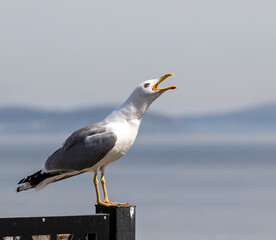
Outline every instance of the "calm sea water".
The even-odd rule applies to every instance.
[[[140,140],[129,152],[124,158],[112,164],[107,168],[106,177],[109,196],[111,201],[126,202],[137,205],[137,239],[163,240],[172,239],[206,240],[210,239],[219,240],[230,239],[255,240],[276,239],[276,144],[258,144],[254,143],[230,144],[201,144],[194,143],[176,144],[145,143]],[[30,191],[15,193],[16,183],[22,178],[40,168],[47,156],[59,146],[56,142],[46,143],[27,142],[23,144],[15,143],[1,144],[0,149],[0,190],[1,194],[0,203],[0,217],[87,214],[93,214],[96,199],[92,182],[93,175],[88,173],[52,184],[40,192]]]

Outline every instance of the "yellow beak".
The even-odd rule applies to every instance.
[[[161,77],[160,78],[158,82],[153,86],[152,90],[155,91],[160,90],[165,91],[171,89],[176,89],[177,87],[178,86],[173,86],[162,88],[158,88],[158,85],[162,82],[167,78],[171,76],[175,76],[174,75],[173,73],[167,73],[167,74]]]

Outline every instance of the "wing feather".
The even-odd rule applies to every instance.
[[[92,167],[104,157],[105,157],[110,150],[114,147],[117,140],[117,136],[112,132],[97,133],[91,136],[90,137],[89,132],[85,129],[81,129],[73,134],[66,141],[63,147],[59,149],[50,156],[46,161],[44,165],[44,169],[48,172],[55,171],[80,171]],[[88,134],[84,134],[85,131]]]
[[[103,133],[106,132],[106,125],[104,122],[100,122],[89,126],[84,127],[76,131],[70,136],[67,138],[63,145],[64,150],[65,149],[68,149],[77,144],[85,140],[87,137],[92,136],[95,134]]]

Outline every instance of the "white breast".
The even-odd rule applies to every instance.
[[[127,152],[134,142],[136,138],[140,124],[140,121],[136,120],[134,121],[130,121],[123,123],[115,123],[112,127],[114,132],[117,136],[117,141],[113,151],[115,151],[122,155],[122,156]]]
[[[106,166],[112,162],[117,160],[123,156],[130,148],[134,142],[136,138],[139,128],[140,124],[140,120],[132,120],[134,121],[124,122],[117,122],[111,123],[108,125],[108,129],[116,134],[117,138],[116,144],[115,145],[111,151],[99,162],[98,167]]]

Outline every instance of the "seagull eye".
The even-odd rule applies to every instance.
[[[150,86],[150,83],[147,83],[143,86],[146,88]]]

